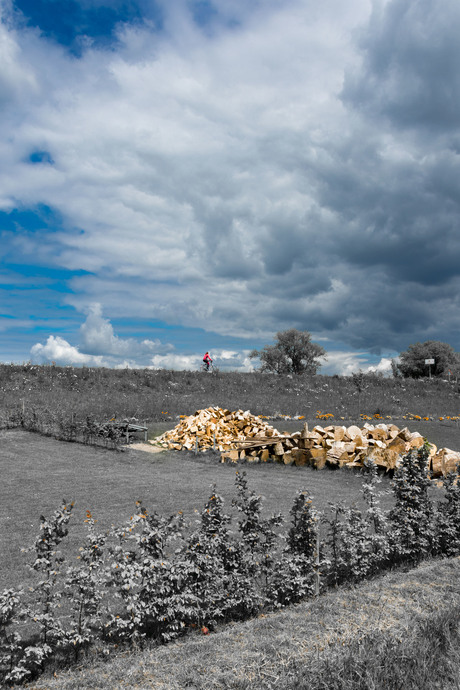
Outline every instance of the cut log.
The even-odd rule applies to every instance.
[[[391,440],[387,447],[392,450],[399,454],[404,454],[406,451],[406,443],[400,435],[399,434],[392,440]]]
[[[441,461],[442,463],[442,473],[445,477],[449,472],[455,472],[460,461],[460,453],[449,449],[444,447]]]
[[[326,435],[326,432],[324,428],[319,425],[316,425],[312,431],[312,433],[314,433],[318,434],[322,437]]]
[[[284,448],[282,443],[280,442],[278,442],[274,445],[273,450],[273,454],[277,456],[280,456],[284,455]]]
[[[294,460],[293,452],[290,450],[289,449],[282,457],[283,462],[285,465],[289,465],[293,464]]]
[[[414,449],[418,449],[422,447],[424,444],[424,438],[420,435],[416,436],[413,436],[409,442],[410,448]]]
[[[305,439],[300,438],[298,443],[298,447],[300,448],[307,449],[315,447],[317,443],[313,438],[303,438]]]
[[[346,465],[350,463],[354,460],[354,456],[353,455],[346,452],[343,452],[338,461],[338,465],[340,469],[341,468]]]
[[[430,467],[431,473],[433,478],[438,478],[443,476],[443,455],[442,451],[440,451],[430,458]]]
[[[293,449],[291,452],[294,459],[294,461],[295,465],[299,467],[307,465],[309,461],[307,452],[303,449],[298,448],[300,449]]]
[[[361,429],[360,429],[356,426],[353,425],[347,428],[347,434],[350,440],[354,440],[357,436],[361,436]]]
[[[270,456],[269,450],[267,449],[263,449],[260,454],[260,458],[261,462],[266,462],[269,460]]]
[[[388,470],[388,466],[386,457],[387,449],[383,450],[377,447],[374,447],[368,451],[367,458],[372,460],[377,467],[382,467]]]
[[[221,462],[225,462],[229,461],[235,463],[237,462],[239,458],[239,454],[237,450],[232,450],[232,451],[221,453]]]
[[[334,430],[334,440],[337,441],[343,441],[346,435],[346,427],[342,426],[336,426]]]
[[[399,437],[405,441],[410,441],[412,435],[408,428],[406,427],[405,427],[399,431],[398,436]]]
[[[301,433],[300,438],[304,439],[308,438],[309,431],[308,427],[308,423],[304,423]]]
[[[325,449],[321,448],[313,448],[306,451],[307,457],[308,462],[316,469],[323,469],[326,465],[327,454]]]
[[[387,439],[387,431],[379,427],[375,428],[369,432],[369,436],[375,440],[384,441]]]

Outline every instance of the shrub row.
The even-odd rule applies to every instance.
[[[119,448],[125,433],[120,426],[116,426],[109,422],[99,422],[90,415],[86,415],[80,420],[74,415],[69,415],[59,411],[46,409],[42,410],[33,408],[29,410],[17,407],[8,412],[0,413],[0,428],[20,428],[52,437],[58,440],[84,443],[88,445],[102,446],[114,449]]]
[[[388,512],[380,509],[376,467],[370,463],[363,482],[364,511],[354,506],[333,505],[323,514],[317,513],[307,490],[301,490],[295,498],[287,524],[281,515],[262,517],[262,499],[248,488],[245,473],[236,472],[235,493],[232,503],[237,525],[224,508],[223,500],[214,490],[195,523],[187,523],[181,513],[168,517],[149,512],[138,502],[135,513],[125,524],[99,534],[94,516],[86,513],[87,537],[79,550],[77,565],[68,565],[58,549],[67,532],[74,504],[64,503],[50,518],[41,517],[40,533],[28,551],[33,554],[32,568],[37,574],[36,583],[26,591],[5,590],[0,596],[0,680],[11,684],[33,679],[53,664],[76,662],[82,653],[99,648],[109,650],[111,644],[129,644],[138,648],[148,639],[163,644],[196,627],[206,633],[225,621],[246,619],[263,611],[283,607],[341,583],[356,582],[399,564],[413,565],[430,556],[452,556],[460,554],[460,467],[444,479],[441,498],[431,499],[426,447],[406,455],[392,482],[393,506]]]

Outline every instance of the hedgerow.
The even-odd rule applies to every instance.
[[[5,590],[0,596],[0,682],[12,684],[31,680],[53,666],[72,663],[93,649],[109,650],[111,645],[142,647],[147,640],[163,644],[199,627],[206,633],[225,622],[246,619],[258,613],[295,603],[337,584],[357,582],[398,564],[415,564],[422,558],[460,555],[460,468],[444,479],[442,499],[434,502],[429,491],[426,447],[406,455],[392,482],[395,506],[386,513],[379,508],[378,475],[375,466],[370,463],[363,485],[365,509],[337,504],[321,515],[315,510],[312,498],[305,488],[296,495],[287,525],[281,515],[262,517],[262,499],[248,488],[245,473],[237,472],[232,506],[237,515],[236,525],[215,488],[194,524],[187,523],[180,512],[167,518],[150,512],[140,502],[127,522],[99,535],[94,516],[86,514],[87,535],[74,564],[68,565],[58,549],[66,535],[74,504],[64,501],[50,518],[41,517],[40,533],[28,551],[34,554],[32,566],[38,581],[26,591]]]

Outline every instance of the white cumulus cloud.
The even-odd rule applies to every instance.
[[[146,339],[142,340],[137,340],[133,338],[121,338],[115,335],[113,327],[109,320],[103,317],[101,304],[95,303],[90,306],[86,320],[80,328],[80,349],[88,353],[110,355],[118,357],[124,357],[129,356],[134,357],[172,350],[173,346],[169,344],[163,344],[158,339],[154,341]]]
[[[78,365],[96,366],[100,366],[104,365],[104,358],[101,356],[95,356],[86,354],[79,351],[79,349],[71,345],[64,339],[58,336],[50,335],[45,344],[38,343],[33,346],[30,353],[32,361],[38,363],[48,363],[53,362],[62,366],[69,365],[80,366]]]

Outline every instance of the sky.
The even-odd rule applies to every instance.
[[[439,340],[460,351],[460,7],[458,0],[145,0],[0,0],[0,361],[96,366],[196,369],[207,349],[221,370],[251,370],[250,352],[274,341],[276,332],[292,328],[307,331],[328,353],[320,373],[345,374],[360,370],[388,371],[391,359],[416,341]]]

